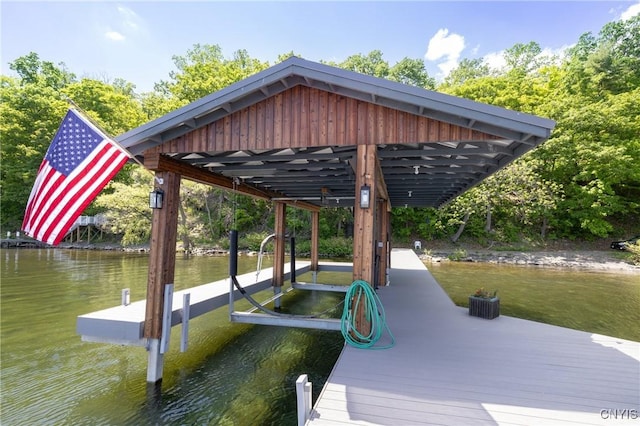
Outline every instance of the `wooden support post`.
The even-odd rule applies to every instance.
[[[318,270],[319,260],[319,211],[311,211],[311,261],[310,270],[316,274],[317,274]]]
[[[159,209],[153,209],[151,241],[144,330],[144,337],[148,339],[149,347],[147,377],[148,382],[157,382],[162,379],[163,355],[160,350],[160,341],[162,333],[162,323],[164,304],[164,296],[165,284],[174,283],[177,229],[180,182],[180,175],[169,172],[156,172],[156,177],[162,179],[162,184],[156,184],[164,193],[163,207]]]
[[[354,227],[353,268],[353,280],[363,280],[373,286],[374,272],[374,252],[375,212],[377,207],[376,198],[376,189],[377,185],[376,172],[377,146],[373,145],[358,145],[357,150],[355,199],[354,212]],[[366,307],[361,305],[359,311],[355,313],[355,325],[357,330],[364,335],[368,335],[370,330],[370,324],[365,317]],[[365,185],[369,186],[370,194],[370,203],[368,208],[361,208],[361,188]]]
[[[378,235],[377,240],[380,246],[376,249],[379,256],[378,271],[377,275],[378,279],[377,286],[383,286],[387,284],[388,253],[389,245],[388,237],[389,233],[389,214],[387,211],[388,200],[380,200],[378,204],[378,215],[377,219],[378,223]]]
[[[286,230],[286,204],[282,202],[276,202],[275,207],[275,238],[273,277],[272,283],[274,292],[275,295],[279,294],[284,283],[285,246],[286,242],[285,236]],[[274,302],[274,307],[279,310],[280,307],[280,298],[277,298]]]

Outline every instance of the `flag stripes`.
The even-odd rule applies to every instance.
[[[22,228],[29,235],[36,239],[56,246],[64,237],[77,218],[128,160],[130,156],[120,146],[100,133],[79,116],[73,115],[83,121],[79,125],[72,116],[70,120],[74,127],[87,126],[72,136],[68,136],[70,142],[64,141],[57,147],[58,151],[69,149],[64,154],[79,159],[74,168],[65,176],[50,160],[51,156],[48,152],[40,167],[36,180],[27,204]],[[83,148],[88,154],[85,158],[77,157]],[[51,145],[57,143],[61,129]],[[84,144],[86,138],[88,142],[90,152]],[[96,136],[102,139],[95,146]]]

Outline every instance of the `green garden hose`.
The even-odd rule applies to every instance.
[[[347,344],[354,347],[366,349],[387,349],[393,347],[395,343],[395,339],[386,322],[385,312],[380,300],[372,287],[366,281],[360,280],[356,280],[350,286],[345,296],[345,300],[342,317],[341,328],[342,334]],[[365,318],[371,325],[369,334],[365,335],[359,332],[355,326],[355,314],[359,309],[361,304],[364,304],[365,314]],[[374,346],[382,336],[385,329],[391,338],[391,343],[384,346]]]

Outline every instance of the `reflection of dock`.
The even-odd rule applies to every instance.
[[[345,346],[310,415],[309,425],[393,425],[426,424],[454,425],[481,424],[557,425],[637,423],[640,410],[640,343],[504,316],[489,320],[469,316],[466,309],[455,306],[418,258],[409,250],[393,249],[392,254],[391,284],[378,292],[385,309],[387,322],[395,338],[395,347],[384,350],[366,350]]]

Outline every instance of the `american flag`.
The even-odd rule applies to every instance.
[[[41,164],[27,204],[22,229],[28,235],[40,241],[56,245],[62,240],[77,218],[129,159],[129,154],[74,109],[70,109],[61,124]]]

